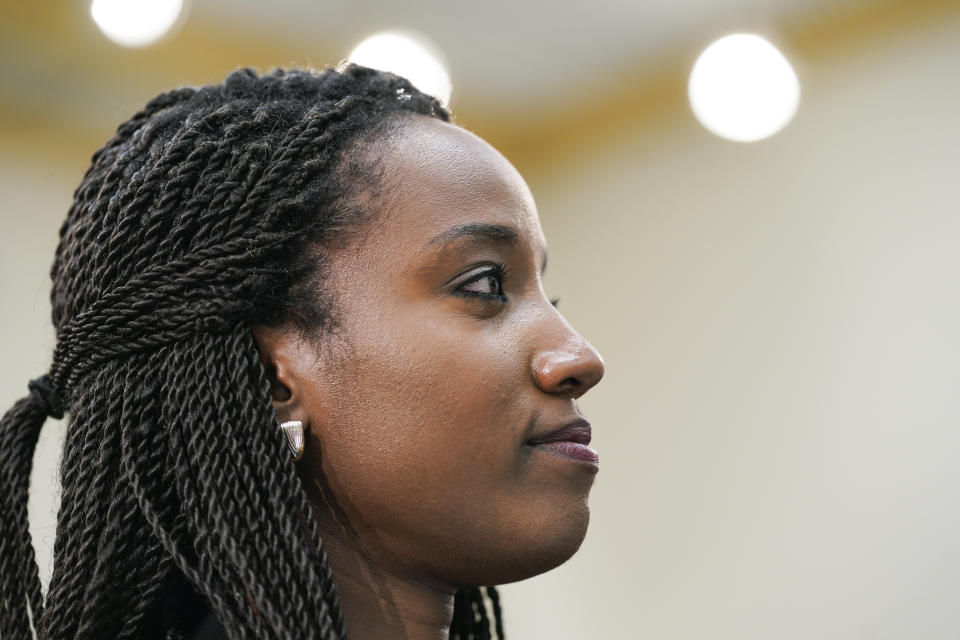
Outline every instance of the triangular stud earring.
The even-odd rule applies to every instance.
[[[291,454],[293,461],[299,461],[303,456],[305,445],[304,431],[302,422],[298,420],[282,422],[279,428],[284,432]]]

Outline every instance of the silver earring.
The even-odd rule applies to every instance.
[[[279,427],[284,433],[290,450],[293,461],[299,461],[303,456],[305,445],[304,431],[302,422],[298,420],[282,422]]]

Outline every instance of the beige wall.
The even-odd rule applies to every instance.
[[[561,308],[607,359],[607,378],[581,402],[593,425],[602,467],[592,496],[593,522],[581,552],[565,565],[536,579],[502,588],[508,636],[515,639],[647,638],[665,640],[960,638],[957,604],[960,587],[960,393],[960,288],[958,144],[960,140],[960,21],[943,21],[838,59],[798,65],[805,91],[798,119],[779,136],[760,144],[738,145],[713,138],[685,116],[652,135],[647,127],[626,130],[615,145],[541,171],[531,181],[551,247],[548,293],[561,296]],[[0,145],[0,181],[5,229],[0,238],[0,342],[6,365],[0,369],[0,407],[7,408],[49,364],[53,342],[49,321],[47,273],[56,242],[56,232],[81,173],[56,167],[24,164]],[[38,452],[31,505],[39,557],[46,575],[53,539],[53,483],[59,431],[50,422]]]
[[[652,640],[946,639],[960,636],[960,334],[960,21],[942,23],[821,66],[800,66],[805,95],[796,121],[778,137],[753,145],[726,144],[698,128],[689,118],[654,137],[625,135],[604,157],[586,158],[532,184],[550,245],[549,294],[562,297],[561,308],[607,359],[607,377],[581,403],[593,424],[602,467],[592,496],[592,526],[580,553],[555,572],[503,589],[511,637],[524,639],[645,638]]]

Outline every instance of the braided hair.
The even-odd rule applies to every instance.
[[[359,207],[348,204],[364,176],[349,159],[350,144],[384,131],[399,117],[451,118],[436,99],[418,91],[404,78],[355,65],[336,70],[235,70],[220,84],[169,91],[149,101],[94,155],[63,224],[52,270],[52,317],[58,341],[49,373],[29,383],[30,394],[16,402],[0,422],[0,639],[180,638],[188,631],[193,611],[212,610],[230,638],[348,638],[330,565],[309,501],[276,427],[267,376],[253,339],[252,326],[288,323],[313,336],[334,326],[334,309],[323,293],[324,247],[363,218]],[[27,520],[28,487],[34,449],[47,415],[61,417],[66,409],[70,417],[60,469],[62,492],[54,550],[54,569],[46,598],[42,593]],[[499,599],[494,587],[466,587],[456,592],[450,639],[491,639],[490,617],[503,638]]]

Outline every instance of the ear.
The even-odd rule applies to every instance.
[[[253,332],[261,362],[266,371],[270,386],[271,399],[278,417],[281,421],[300,420],[307,424],[307,417],[302,402],[302,390],[298,382],[297,373],[299,369],[296,365],[302,357],[300,340],[290,328],[278,327],[254,327]]]

